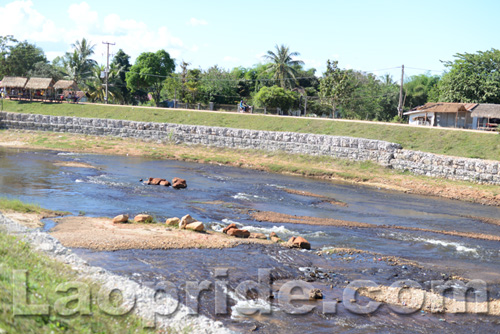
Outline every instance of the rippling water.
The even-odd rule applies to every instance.
[[[388,255],[395,255],[420,262],[432,271],[427,274],[454,273],[495,283],[500,283],[499,243],[427,232],[383,229],[365,229],[293,224],[280,224],[254,221],[241,208],[305,216],[339,219],[381,225],[392,225],[439,230],[481,233],[500,236],[500,227],[463,217],[467,215],[500,218],[500,209],[462,202],[406,194],[346,184],[321,181],[222,166],[127,157],[61,153],[52,151],[34,151],[0,148],[0,189],[3,195],[37,203],[46,208],[69,211],[76,215],[83,212],[88,216],[113,216],[124,213],[135,214],[146,211],[160,220],[189,213],[217,232],[232,222],[253,232],[268,233],[274,231],[284,239],[300,234],[310,241],[314,250],[336,247],[355,248]],[[346,280],[364,278],[366,270],[374,271],[367,279],[387,281],[390,275],[399,274],[395,269],[373,261],[373,256],[347,263],[334,256],[320,258],[312,252],[282,251],[254,246],[241,246],[233,249],[217,250],[191,250],[95,252],[80,249],[77,253],[91,262],[137,280],[171,280],[179,282],[188,279],[211,279],[215,267],[230,267],[232,283],[256,277],[257,268],[273,268],[277,281],[302,276],[301,267],[328,267]],[[270,317],[244,319],[232,316],[221,316],[227,325],[246,330],[257,324],[261,331],[278,332],[295,331],[368,333],[382,331],[407,333],[409,329],[431,333],[442,329],[463,332],[482,326],[489,328],[489,320],[475,318],[478,324],[469,323],[468,318],[457,317],[460,327],[442,323],[434,316],[419,316],[400,318],[386,311],[377,317],[367,319],[344,312],[329,317],[316,313],[299,319],[277,312]],[[188,188],[183,190],[145,185],[138,181],[150,177],[187,179]],[[348,204],[345,208],[324,203],[316,198],[286,193],[285,188],[306,191],[330,197]],[[94,165],[96,169],[55,166],[54,161],[75,161]],[[202,313],[213,315],[213,298],[207,297],[202,303]],[[328,282],[316,282],[331,298],[341,294],[339,289],[328,290]]]

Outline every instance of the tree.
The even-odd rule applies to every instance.
[[[319,89],[321,98],[322,98],[324,104],[330,105],[332,109],[332,117],[339,104],[346,104],[351,97],[356,87],[356,80],[354,80],[353,72],[351,71],[343,70],[338,67],[338,61],[327,60],[327,69],[320,81]]]
[[[440,76],[432,76],[424,74],[412,76],[408,81],[404,83],[404,89],[406,97],[405,100],[405,105],[409,109],[422,105],[428,102],[438,102],[439,97],[438,84],[440,80]]]
[[[236,103],[236,101],[239,97],[237,91],[237,81],[233,75],[229,72],[216,66],[213,66],[206,71],[203,71],[200,76],[200,87],[199,89],[203,95],[204,102],[213,102],[223,104],[231,104]]]
[[[458,53],[453,57],[457,58],[453,61],[447,61],[443,62],[445,67],[449,69],[443,76],[439,83],[440,100],[444,102],[495,103],[496,104],[500,103],[500,50],[494,49],[486,51],[480,51],[476,53]]]
[[[23,41],[14,46],[8,47],[8,53],[2,65],[2,71],[4,75],[15,76],[27,76],[29,72],[35,68],[35,64],[40,62],[47,64],[48,62],[42,49],[33,44]]]
[[[131,58],[125,52],[120,48],[113,58],[112,62],[110,66],[112,70],[111,71],[117,74],[108,78],[108,84],[113,87],[120,91],[120,95],[122,99],[122,103],[126,104],[130,104],[134,102],[133,97],[130,91],[127,86],[126,79],[126,73],[130,70],[131,66],[129,59]]]
[[[165,50],[160,50],[155,53],[147,52],[140,54],[135,63],[126,74],[126,78],[127,86],[132,92],[143,89],[147,89],[150,90],[157,107],[161,101],[161,94],[165,80],[175,69],[175,62]]]
[[[40,62],[34,64],[33,68],[27,73],[28,77],[36,77],[53,78],[55,82],[63,78],[64,74],[62,71],[52,64],[47,63],[49,62],[40,61]]]
[[[7,57],[9,56],[11,48],[12,48],[14,43],[18,43],[18,42],[12,35],[8,35],[6,36],[0,36],[0,77],[2,77],[6,75],[7,68],[6,65]]]
[[[286,112],[296,103],[297,99],[297,93],[289,91],[277,86],[273,86],[271,87],[265,87],[261,88],[259,92],[255,95],[254,99],[254,103],[261,107],[274,108],[279,108]]]
[[[88,78],[85,83],[85,90],[91,102],[99,102],[104,103],[106,94],[105,81],[105,76],[101,74],[103,74],[105,70],[105,65],[96,65],[92,70],[92,77]],[[120,88],[112,83],[115,82],[119,79],[119,70],[113,63],[110,67],[108,75],[108,96],[109,100],[113,103],[123,103],[123,98]]]
[[[296,75],[297,71],[294,66],[299,66],[304,64],[304,62],[300,60],[295,60],[292,58],[301,55],[297,52],[290,52],[288,47],[284,45],[279,46],[275,45],[276,52],[271,51],[267,51],[267,54],[263,57],[269,62],[267,65],[267,72],[273,73],[273,78],[279,82],[282,88],[291,88],[293,84],[297,84]]]
[[[96,61],[90,58],[94,53],[95,43],[93,46],[89,40],[88,42],[84,37],[81,41],[76,41],[72,46],[75,50],[72,52],[67,52],[64,58],[64,64],[67,76],[71,79],[78,83],[82,83],[87,79],[92,77],[93,73],[93,68],[97,65]]]

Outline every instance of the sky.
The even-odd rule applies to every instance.
[[[317,76],[324,72],[327,59],[338,60],[340,68],[360,70],[380,75],[389,74],[397,81],[401,76],[401,65],[405,64],[405,77],[423,73],[442,74],[445,69],[441,61],[452,61],[457,53],[484,51],[493,48],[500,48],[498,37],[500,30],[500,1],[496,0],[433,0],[406,1],[402,0],[311,0],[307,1],[283,0],[222,1],[192,0],[177,1],[163,0],[127,1],[104,0],[64,1],[0,0],[0,36],[11,35],[21,41],[26,40],[42,48],[50,60],[72,49],[71,45],[84,37],[96,44],[94,58],[100,64],[106,64],[106,45],[102,42],[111,42],[110,53],[114,55],[120,48],[130,56],[132,63],[140,53],[164,49],[179,63],[183,60],[190,63],[190,68],[207,69],[214,65],[227,69],[239,66],[249,67],[264,61],[262,56],[282,43],[300,54],[296,59],[304,60],[306,68],[315,68]]]

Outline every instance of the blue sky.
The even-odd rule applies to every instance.
[[[407,76],[433,70],[432,74],[440,74],[444,68],[439,60],[453,60],[453,54],[500,48],[497,35],[500,30],[500,1],[480,0],[473,1],[453,0],[415,1],[353,0],[349,1],[323,0],[297,1],[293,0],[213,1],[189,1],[150,0],[133,2],[108,0],[64,1],[18,1],[0,0],[0,35],[13,34],[18,40],[27,40],[43,48],[50,59],[71,49],[71,44],[85,36],[97,45],[94,59],[105,64],[105,48],[101,41],[116,42],[110,52],[116,52],[120,47],[134,59],[142,52],[165,49],[179,62],[183,60],[190,62],[192,67],[205,69],[214,65],[229,69],[239,65],[251,66],[262,61],[262,55],[277,44],[284,44],[301,54],[299,58],[305,61],[307,68],[315,67],[320,75],[328,58],[338,60],[340,67],[374,72],[377,76],[389,73],[396,79],[400,76],[398,66],[405,64]]]

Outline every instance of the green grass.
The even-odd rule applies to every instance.
[[[134,316],[113,317],[104,314],[98,309],[95,298],[100,287],[95,283],[78,280],[70,267],[32,250],[30,245],[12,236],[0,232],[0,252],[2,261],[0,265],[0,332],[10,333],[152,333],[144,330],[140,320]],[[56,301],[67,294],[57,293],[55,288],[60,284],[73,281],[87,283],[92,292],[91,315],[77,315],[66,317],[56,314],[53,307]],[[47,305],[51,307],[48,315],[23,316],[13,316],[13,297],[14,291],[21,292],[25,288],[14,281],[13,270],[28,270],[27,291],[30,304]],[[76,307],[74,303],[67,307]]]
[[[462,131],[453,131],[436,128],[425,128],[397,126],[386,124],[347,122],[321,119],[281,117],[270,117],[262,115],[243,115],[236,113],[220,113],[200,112],[192,110],[148,109],[130,106],[121,107],[117,106],[70,104],[53,104],[49,103],[12,101],[6,100],[4,107],[5,111],[62,116],[70,116],[117,119],[151,122],[163,122],[183,124],[230,127],[248,129],[274,131],[284,131],[358,137],[363,138],[383,140],[399,143],[406,149],[471,158],[478,158],[496,160],[500,160],[500,136],[489,133],[477,133]]]
[[[49,215],[57,216],[64,215],[68,214],[68,212],[64,212],[48,210],[43,208],[36,204],[25,203],[17,199],[11,199],[3,197],[0,197],[0,211],[13,211],[23,213],[31,213]]]

